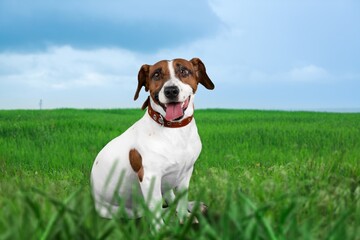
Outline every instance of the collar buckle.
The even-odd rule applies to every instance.
[[[165,123],[164,120],[163,116],[160,114],[159,113],[158,123],[162,126],[164,126]]]

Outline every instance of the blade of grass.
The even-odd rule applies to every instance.
[[[61,203],[59,204],[59,202],[57,201],[53,202],[55,203],[60,205],[60,208],[52,217],[47,225],[45,230],[41,237],[39,238],[42,240],[48,239],[49,236],[56,223],[64,214],[67,210],[70,210],[67,208],[67,204],[78,195],[79,191],[75,191],[77,192],[74,192],[67,198]]]
[[[271,227],[265,218],[258,212],[256,207],[254,203],[252,203],[250,199],[245,196],[244,194],[239,191],[238,193],[239,197],[245,201],[245,202],[255,213],[256,218],[258,221],[264,228],[266,232],[269,239],[275,240],[277,239]]]

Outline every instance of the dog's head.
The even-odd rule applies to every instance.
[[[208,76],[204,65],[199,58],[194,58],[189,61],[182,59],[175,59],[170,61],[164,60],[158,62],[153,65],[148,65],[146,64],[141,67],[138,74],[138,84],[134,99],[136,100],[142,87],[145,87],[145,91],[150,91],[150,97],[144,104],[142,108],[146,108],[149,100],[153,109],[162,115],[169,121],[176,121],[180,120],[186,116],[191,116],[193,113],[193,100],[199,83],[208,89],[214,89],[214,85]]]

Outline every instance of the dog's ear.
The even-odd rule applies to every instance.
[[[146,100],[144,102],[141,108],[141,110],[144,110],[149,106],[150,102],[150,96],[148,96]]]
[[[206,88],[210,90],[214,89],[215,86],[214,85],[210,78],[207,75],[205,66],[202,61],[198,58],[194,58],[189,61],[191,62],[193,66],[195,71],[195,75],[199,83],[200,83]]]
[[[146,64],[144,64],[140,69],[138,75],[138,84],[137,89],[134,96],[134,100],[137,100],[138,96],[139,98],[139,93],[142,87],[143,87],[144,85],[146,93],[148,90],[148,83],[147,81],[149,69],[150,66]]]

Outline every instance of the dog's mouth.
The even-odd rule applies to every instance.
[[[173,121],[180,120],[184,115],[187,108],[189,104],[190,99],[190,95],[184,102],[173,102],[165,104],[165,108],[164,109],[166,113],[165,118],[165,119],[169,121]]]

